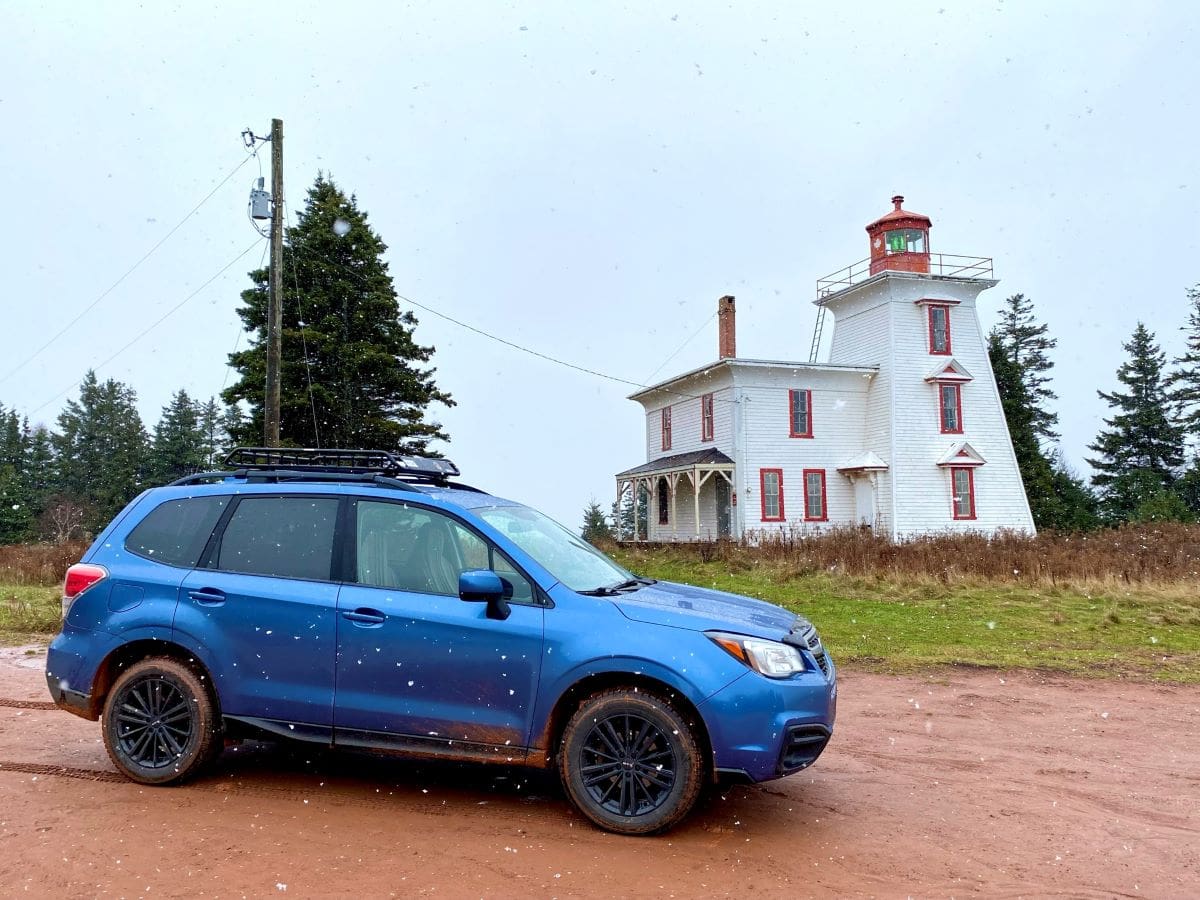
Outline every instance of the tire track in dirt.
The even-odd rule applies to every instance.
[[[0,707],[24,709],[49,710],[58,710],[56,704],[50,701],[44,701],[24,700],[8,698],[0,698]]]
[[[127,779],[117,773],[100,770],[96,770],[56,765],[17,762],[0,760],[0,773],[7,772],[17,772],[25,774],[58,776],[99,782],[122,783],[132,783]]]

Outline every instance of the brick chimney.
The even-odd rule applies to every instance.
[[[718,302],[719,358],[723,359],[736,357],[736,320],[735,299],[732,295],[721,296]]]

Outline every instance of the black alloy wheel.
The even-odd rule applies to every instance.
[[[677,767],[676,750],[666,735],[651,721],[639,715],[626,713],[598,720],[588,732],[582,752],[582,782],[593,802],[611,813],[626,817],[646,814],[659,808],[669,797],[675,781]]]
[[[159,657],[144,659],[130,666],[117,680],[105,701],[102,726],[106,748],[113,763],[127,777],[144,784],[169,784],[179,782],[193,775],[221,749],[223,741],[216,723],[215,706],[205,680],[189,667],[173,659]]]
[[[559,749],[559,774],[569,799],[584,815],[601,828],[625,835],[644,835],[665,831],[679,822],[692,809],[704,785],[706,766],[697,727],[668,700],[641,689],[626,688],[597,693],[583,702],[567,724]]]

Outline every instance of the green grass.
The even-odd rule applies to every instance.
[[[1196,584],[1072,586],[1044,586],[985,582],[948,584],[932,579],[890,580],[788,570],[779,564],[743,565],[735,572],[727,562],[674,558],[670,550],[617,550],[617,560],[640,574],[766,599],[810,617],[839,664],[885,672],[909,672],[949,665],[1015,669],[1036,669],[1103,677],[1134,677],[1200,684],[1200,600]]]
[[[58,631],[61,617],[61,589],[53,587],[5,584],[0,584],[0,644],[19,644],[47,638]]]

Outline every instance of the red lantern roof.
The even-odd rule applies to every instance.
[[[931,227],[931,220],[925,215],[905,210],[901,207],[905,197],[897,195],[892,197],[894,209],[868,225],[866,229],[871,232],[885,226],[915,227],[927,229]]]

